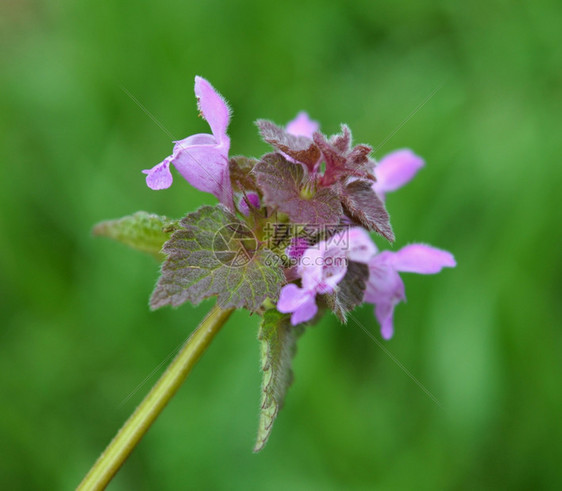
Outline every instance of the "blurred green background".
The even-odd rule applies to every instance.
[[[215,198],[196,191],[177,175],[170,190],[155,192],[146,188],[141,170],[152,167],[172,151],[171,139],[123,91],[130,91],[177,140],[208,128],[196,115],[192,80],[197,73],[209,79],[233,106],[232,154],[260,155],[269,148],[258,139],[253,120],[264,117],[283,124],[305,108],[328,134],[348,122],[357,141],[379,146],[375,156],[406,146],[425,157],[428,166],[406,187],[388,198],[398,246],[419,240],[454,252],[459,266],[435,276],[404,275],[409,302],[396,308],[396,336],[384,345],[440,402],[440,407],[353,322],[343,327],[331,316],[302,336],[294,366],[296,377],[267,448],[259,456],[251,453],[257,427],[260,378],[256,318],[237,312],[110,486],[110,490],[224,489],[265,490],[336,489],[560,489],[562,485],[562,306],[561,215],[562,9],[558,1],[396,2],[392,1],[180,2],[51,2],[4,0],[0,8],[0,486],[4,489],[73,489],[160,373],[156,368],[182,342],[214,302],[149,313],[147,302],[159,270],[155,260],[90,234],[93,223],[142,210],[178,217]],[[355,315],[380,340],[371,307],[365,305]],[[435,95],[413,116],[409,115],[437,88]]]

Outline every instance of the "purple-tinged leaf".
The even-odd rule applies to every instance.
[[[351,261],[348,264],[347,272],[344,278],[338,284],[333,293],[322,295],[319,298],[321,303],[334,312],[341,322],[346,322],[346,314],[362,303],[369,275],[368,265]]]
[[[258,452],[263,449],[271,433],[274,421],[283,405],[286,393],[293,380],[293,373],[291,367],[292,360],[296,351],[296,341],[305,329],[301,326],[292,326],[290,322],[290,316],[281,313],[273,309],[265,312],[259,331],[258,338],[261,344],[261,364],[263,372],[261,405],[257,439],[253,452]]]
[[[321,188],[315,191],[311,191],[311,196],[305,188],[307,179],[304,167],[288,162],[281,154],[275,153],[266,155],[254,168],[257,182],[262,191],[265,204],[287,214],[293,223],[303,223],[313,225],[319,225],[339,223],[343,212],[339,196],[332,188]]]
[[[330,144],[338,150],[343,153],[348,151],[351,145],[351,133],[347,125],[342,125],[341,129],[343,133],[334,135],[330,139]]]
[[[259,160],[242,156],[230,157],[229,164],[229,169],[230,177],[233,189],[240,191],[259,191],[255,181],[255,175],[251,172],[258,161]]]
[[[245,308],[256,312],[266,298],[277,301],[281,285],[286,281],[281,268],[267,261],[272,253],[268,250],[260,247],[252,232],[221,204],[214,207],[206,206],[180,220],[181,228],[174,233],[162,249],[168,256],[161,269],[161,274],[150,301],[151,308],[156,309],[167,305],[178,306],[187,301],[197,304],[204,299],[216,295],[221,308]]]
[[[369,230],[377,232],[391,242],[395,241],[395,237],[390,224],[390,218],[382,201],[374,191],[371,182],[357,180],[347,185],[342,192],[341,197],[345,210],[349,216],[357,221]]]
[[[297,136],[288,132],[284,129],[267,120],[258,120],[256,123],[263,139],[277,149],[297,161],[305,164],[310,171],[313,171],[321,156],[320,150],[311,139],[305,136]]]
[[[353,177],[375,181],[372,172],[375,163],[368,157],[372,150],[369,146],[361,144],[351,148],[351,134],[349,129],[346,125],[342,125],[342,134],[333,136],[328,142],[325,136],[318,132],[314,133],[313,138],[314,141],[322,153],[326,165],[326,169],[321,181],[321,186],[329,186],[340,180],[350,177]]]

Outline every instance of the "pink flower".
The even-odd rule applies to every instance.
[[[146,180],[147,184],[151,189],[158,190],[170,187],[173,179],[169,168],[170,164],[174,165],[180,174],[193,186],[199,190],[212,193],[227,207],[232,208],[232,194],[228,166],[228,155],[230,144],[230,140],[226,132],[230,118],[230,110],[224,99],[211,85],[208,81],[196,75],[195,80],[195,94],[197,98],[198,109],[211,128],[212,134],[197,134],[175,142],[173,154],[151,169],[142,171],[147,175]]]
[[[396,190],[408,183],[425,164],[423,159],[415,154],[410,149],[401,149],[384,156],[374,169],[374,174],[376,178],[376,182],[372,186],[374,191],[378,194],[381,199],[385,200],[385,194]]]
[[[347,270],[345,254],[338,246],[328,248],[324,245],[320,248],[309,248],[302,257],[297,270],[299,275],[302,279],[302,288],[292,283],[286,285],[282,288],[277,306],[278,310],[283,313],[292,313],[291,322],[294,325],[311,320],[316,314],[318,310],[315,299],[317,293],[322,294],[331,293],[344,276]]]
[[[333,292],[338,284],[344,277],[347,271],[348,260],[367,263],[377,251],[366,230],[356,227],[340,233],[307,249],[300,259],[297,272],[302,280],[302,288],[292,283],[286,285],[282,288],[277,306],[278,310],[283,313],[292,313],[291,322],[293,326],[310,320],[317,314],[316,294],[324,294]]]
[[[373,256],[368,264],[370,273],[365,294],[364,301],[375,304],[375,315],[380,325],[383,338],[390,339],[393,334],[393,315],[395,305],[406,299],[404,283],[397,272],[412,272],[422,274],[434,274],[440,272],[443,267],[456,267],[454,256],[448,252],[422,244],[411,244],[396,252],[385,251]]]
[[[310,119],[307,113],[302,110],[296,117],[286,125],[286,131],[290,134],[296,136],[303,136],[311,139],[314,132],[318,131],[319,127],[319,123]]]

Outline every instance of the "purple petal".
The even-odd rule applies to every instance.
[[[292,259],[298,259],[302,257],[307,249],[309,248],[310,244],[306,238],[302,237],[295,237],[291,239],[290,245],[286,249],[286,254]]]
[[[312,319],[316,314],[318,310],[315,300],[312,295],[308,300],[295,310],[291,318],[291,325],[295,326],[303,322],[306,322]]]
[[[370,262],[369,267],[370,274],[365,293],[364,301],[375,304],[375,315],[381,327],[381,333],[384,339],[390,339],[393,334],[393,316],[394,308],[397,304],[405,299],[405,290],[403,282],[398,274],[391,266],[380,260],[380,253]]]
[[[348,258],[346,256],[346,252],[339,247],[332,247],[327,249],[323,256],[322,267],[322,282],[318,285],[317,290],[320,293],[328,293],[334,290],[336,286],[344,277],[347,271]]]
[[[207,145],[200,145],[182,146],[185,140],[179,141],[174,149],[174,158],[172,162],[180,174],[193,186],[199,190],[212,193],[224,204],[228,207],[232,209],[232,190],[229,176],[227,155],[219,148]]]
[[[403,248],[396,252],[387,251],[383,252],[380,256],[397,271],[424,274],[433,274],[438,273],[445,267],[456,267],[456,262],[452,254],[446,251],[422,244],[411,244]]]
[[[383,338],[387,340],[391,338],[394,332],[393,319],[394,310],[395,304],[390,302],[382,302],[375,305],[375,316],[381,328],[381,334]]]
[[[313,318],[316,314],[318,309],[315,301],[315,297],[314,293],[300,288],[294,284],[288,284],[282,288],[277,306],[277,310],[282,313],[293,313],[291,320],[292,325],[296,325],[302,322],[305,322]]]
[[[315,290],[318,285],[322,282],[322,275],[323,253],[319,248],[317,244],[316,246],[307,249],[302,256],[299,262],[298,269],[298,273],[302,280],[303,287],[307,290]]]
[[[175,143],[173,154],[151,170],[144,171],[147,175],[147,185],[153,189],[163,189],[169,187],[173,181],[169,168],[171,162],[184,178],[197,189],[214,194],[223,204],[233,211],[233,199],[228,166],[228,155],[230,144],[230,140],[226,132],[230,117],[229,109],[225,101],[215,90],[208,81],[200,77],[195,77],[195,94],[197,98],[199,110],[210,125],[213,135],[207,134],[196,134]]]
[[[352,261],[367,264],[377,252],[377,248],[367,231],[359,227],[353,227],[347,231],[348,239],[349,243],[347,251],[347,257]]]
[[[382,255],[381,253],[373,258],[369,264],[369,278],[366,287],[364,301],[375,304],[391,301],[397,303],[405,299],[405,289],[404,284],[398,273],[391,266],[380,260]]]
[[[222,146],[218,143],[216,139],[213,135],[205,133],[200,134],[195,134],[178,141],[173,141],[177,146],[177,151],[192,146],[206,146],[220,148],[224,148],[224,141]],[[226,149],[225,156],[228,152],[228,149]]]
[[[260,208],[260,200],[258,194],[253,192],[248,192],[245,197],[243,195],[239,202],[238,208],[242,214],[249,217],[250,212],[250,208],[246,200],[247,199],[252,207],[256,208]]]
[[[292,283],[291,283],[284,286],[281,290],[279,299],[277,305],[277,310],[282,313],[290,313],[295,311],[306,299],[310,294],[305,290]]]
[[[408,149],[401,149],[393,152],[383,157],[373,171],[377,180],[373,185],[373,190],[380,196],[384,197],[385,193],[397,190],[411,180],[420,168],[424,166],[424,160]]]
[[[226,130],[228,126],[230,118],[230,110],[227,104],[223,98],[213,87],[208,81],[201,77],[195,76],[195,92],[198,102],[198,107],[203,116],[209,124],[213,134],[218,142],[222,142],[226,135]]]
[[[165,189],[171,186],[173,179],[172,175],[169,168],[170,162],[171,157],[169,157],[159,164],[148,170],[142,170],[143,173],[147,174],[146,181],[147,184],[151,189],[156,190]]]
[[[298,268],[298,272],[302,280],[303,288],[307,290],[322,293],[330,293],[345,275],[347,270],[347,259],[343,250],[337,246],[327,247],[326,242],[321,242],[306,250],[300,259]]]
[[[298,114],[296,118],[291,121],[286,125],[286,132],[295,136],[304,136],[311,139],[314,132],[318,131],[319,127],[318,122],[311,120],[306,112],[303,111]]]

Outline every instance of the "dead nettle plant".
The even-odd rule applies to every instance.
[[[256,121],[261,137],[273,150],[259,158],[229,155],[230,141],[227,131],[231,114],[228,104],[206,79],[195,77],[195,93],[200,114],[208,123],[212,133],[192,135],[175,143],[172,154],[145,173],[147,186],[157,191],[172,186],[171,166],[196,189],[214,194],[219,202],[214,206],[204,206],[182,218],[173,219],[144,212],[98,224],[93,233],[114,239],[162,260],[161,273],[150,299],[150,308],[177,307],[188,301],[195,305],[208,297],[217,297],[216,304],[186,342],[169,367],[104,452],[81,484],[82,489],[103,489],[180,386],[187,374],[235,309],[247,309],[257,317],[263,377],[261,407],[255,452],[264,449],[292,378],[291,364],[300,335],[330,310],[344,323],[349,312],[364,302],[372,304],[384,340],[393,337],[393,308],[405,299],[405,287],[399,273],[433,274],[457,264],[449,252],[416,242],[396,251],[378,250],[369,233],[377,234],[391,243],[395,240],[384,197],[410,181],[425,162],[409,149],[396,150],[375,163],[369,145],[353,144],[350,128],[342,124],[340,133],[329,137],[319,132],[319,125],[303,112],[283,127],[266,120]]]

